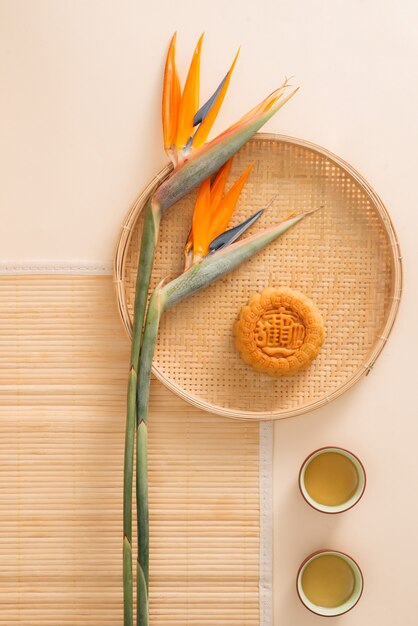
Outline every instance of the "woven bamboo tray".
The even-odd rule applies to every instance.
[[[274,204],[263,216],[256,228],[263,228],[277,222],[290,212],[322,208],[224,279],[169,310],[162,321],[153,372],[169,388],[189,402],[203,409],[229,417],[258,420],[290,417],[318,408],[348,390],[364,375],[369,373],[386,342],[396,317],[402,290],[401,256],[395,232],[389,216],[381,200],[359,173],[341,159],[322,148],[304,141],[282,136],[257,134],[235,157],[230,178],[233,182],[252,160],[256,163],[235,212],[234,225],[265,205],[277,194]],[[275,380],[256,372],[242,362],[233,345],[232,328],[235,317],[252,294],[268,286],[288,286],[302,291],[316,302],[325,320],[326,340],[319,356],[308,370],[293,377]],[[115,259],[115,279],[120,313],[127,332],[132,332],[132,314],[142,221],[142,210],[150,193],[171,172],[168,166],[161,171],[136,200],[123,225]],[[153,276],[152,285],[182,271],[183,247],[190,226],[196,192],[191,192],[163,217]]]

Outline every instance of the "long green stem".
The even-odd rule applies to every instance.
[[[161,213],[159,206],[154,196],[150,196],[146,205],[142,235],[137,277],[135,297],[134,324],[134,328],[132,340],[132,351],[135,355],[136,362],[138,365],[142,335],[142,331],[144,323],[147,299],[150,281],[154,260],[156,246],[158,238]]]
[[[134,450],[134,439],[135,433],[136,409],[137,369],[131,364],[128,386],[128,402],[125,437],[124,476],[123,499],[123,589],[124,611],[124,626],[133,626],[133,592],[132,569],[132,481]]]
[[[148,434],[147,429],[149,396],[150,390],[151,367],[158,333],[159,322],[164,308],[160,290],[158,286],[152,296],[148,308],[141,351],[137,398],[138,416],[136,448],[136,489],[138,545],[137,574],[137,626],[149,626],[149,620],[149,520],[148,497],[148,474],[147,451]]]
[[[133,626],[133,588],[132,565],[132,495],[134,451],[135,434],[137,422],[137,388],[139,359],[148,288],[153,262],[155,245],[159,225],[160,213],[150,197],[146,207],[136,285],[136,293],[134,309],[134,319],[128,389],[126,426],[125,435],[124,477],[123,500],[123,587],[124,609],[124,626]]]

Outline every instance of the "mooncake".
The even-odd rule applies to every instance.
[[[242,359],[256,370],[273,377],[290,376],[308,367],[318,354],[324,340],[324,325],[322,317],[315,304],[303,294],[295,290],[287,288],[268,288],[251,297],[250,301],[241,309],[238,320],[234,324],[235,345]]]

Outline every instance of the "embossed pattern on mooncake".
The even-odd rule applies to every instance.
[[[319,352],[324,340],[324,326],[322,317],[314,303],[302,293],[288,288],[268,288],[253,296],[247,305],[242,308],[234,328],[235,344],[243,360],[259,371],[275,377],[292,375],[309,366]]]

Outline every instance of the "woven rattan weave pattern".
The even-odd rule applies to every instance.
[[[230,178],[233,182],[251,161],[255,164],[234,215],[234,225],[265,205],[277,194],[275,201],[254,228],[266,227],[287,216],[289,212],[322,208],[234,272],[204,291],[181,303],[166,313],[162,322],[154,366],[156,375],[182,397],[205,409],[233,417],[264,419],[287,417],[314,409],[342,393],[370,369],[385,343],[396,316],[401,292],[401,268],[399,248],[390,219],[381,201],[361,176],[342,160],[323,149],[305,142],[280,136],[256,135],[235,157]],[[254,371],[243,363],[235,349],[232,328],[239,311],[253,293],[267,287],[291,287],[304,293],[315,302],[324,319],[326,339],[319,355],[309,369],[290,378],[275,380]],[[126,327],[130,328],[141,226],[140,212],[149,192],[149,187],[133,207],[123,227],[115,262],[115,275],[120,310]],[[190,194],[167,212],[163,219],[153,275],[153,283],[182,271],[183,248],[190,224],[196,192]]]

